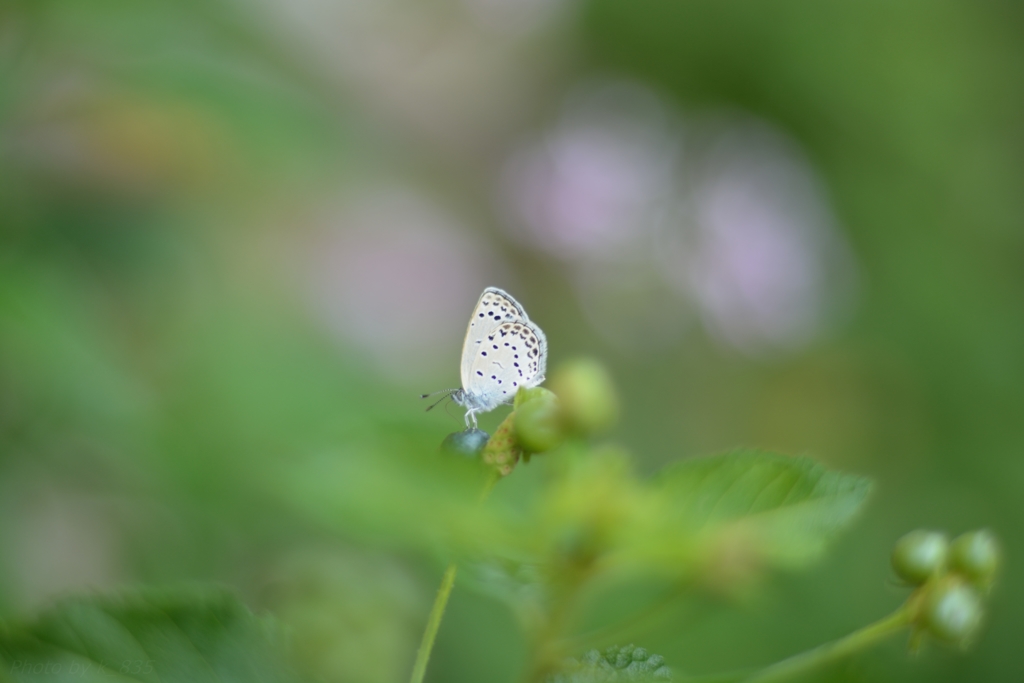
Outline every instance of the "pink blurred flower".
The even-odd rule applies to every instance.
[[[314,310],[330,329],[374,361],[380,371],[402,381],[449,376],[456,379],[459,349],[469,313],[478,294],[486,286],[497,282],[498,263],[457,220],[426,199],[402,190],[386,190],[329,215],[313,256],[312,278]]]

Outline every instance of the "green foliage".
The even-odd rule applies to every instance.
[[[816,558],[830,539],[847,526],[866,499],[871,487],[865,478],[830,471],[808,460],[750,451],[683,461],[652,480],[641,479],[633,472],[627,454],[615,449],[576,446],[560,450],[557,457],[540,464],[546,475],[506,495],[501,486],[485,507],[475,503],[481,479],[455,461],[397,459],[380,453],[370,457],[318,458],[304,466],[292,462],[282,492],[289,503],[327,523],[356,532],[371,532],[377,541],[414,542],[436,551],[441,542],[450,556],[493,557],[545,566],[556,572],[565,562],[593,564],[593,572],[656,574],[695,580],[699,575],[730,576],[721,563],[739,563],[737,577],[775,565],[794,567]],[[503,423],[485,448],[484,460],[512,449]],[[390,495],[382,501],[373,493],[388,489]]]
[[[223,591],[181,592],[145,591],[118,596],[66,599],[26,625],[4,624],[0,633],[0,662],[12,681],[53,682],[74,680],[102,682],[127,681],[174,683],[249,683],[268,682],[281,683],[296,680],[283,660],[283,635],[275,622],[254,616],[236,599]]]
[[[560,671],[547,679],[547,683],[592,683],[673,681],[671,670],[665,665],[663,656],[648,653],[646,649],[631,644],[626,646],[612,646],[601,651],[593,649],[584,654],[581,658],[567,660]]]
[[[519,618],[524,631],[540,644],[532,657],[536,671],[553,671],[579,644],[588,645],[587,635],[576,633],[578,618],[607,588],[632,579],[658,577],[680,587],[684,593],[704,590],[733,591],[773,568],[795,568],[817,558],[830,541],[852,521],[872,488],[866,478],[831,471],[809,460],[750,450],[681,461],[650,480],[636,475],[624,450],[572,440],[500,485],[483,505],[478,500],[489,467],[508,475],[524,448],[518,426],[539,417],[529,412],[531,405],[558,408],[553,393],[535,390],[522,395],[482,451],[483,473],[475,462],[462,458],[397,458],[383,451],[371,457],[317,458],[315,469],[290,465],[282,501],[338,529],[405,547],[412,545],[460,563],[465,584],[503,600]]]
[[[393,683],[407,676],[429,602],[414,574],[400,562],[386,555],[339,549],[332,546],[293,552],[277,564],[270,590],[260,602],[282,623],[287,625],[290,660],[302,679],[308,681],[357,681],[361,683]]]
[[[831,471],[809,459],[747,450],[714,457],[688,460],[670,468],[660,477],[661,491],[672,500],[671,518],[686,528],[705,534],[710,530],[722,534],[727,528],[743,536],[760,557],[788,565],[797,565],[818,557],[828,541],[849,524],[865,502],[871,491],[871,482],[864,477]]]
[[[230,577],[247,596],[257,596],[279,558],[322,543],[358,555],[383,546],[402,572],[328,568],[314,580],[292,579],[270,604],[302,637],[303,673],[341,680],[395,680],[430,592],[426,567],[460,561],[459,583],[502,597],[519,617],[532,659],[580,653],[617,625],[601,597],[632,581],[689,599],[702,590],[730,592],[778,568],[802,567],[846,527],[870,488],[864,478],[828,471],[808,460],[750,452],[683,461],[653,479],[637,474],[738,441],[828,455],[835,463],[904,485],[885,499],[835,573],[784,584],[778,608],[747,632],[730,626],[748,615],[719,611],[710,632],[659,632],[670,660],[691,646],[708,668],[755,652],[781,651],[804,633],[837,632],[849,612],[881,607],[889,594],[867,595],[860,582],[885,573],[884,559],[865,551],[906,530],[908,510],[932,510],[948,528],[991,522],[1011,549],[1024,542],[1016,509],[1023,439],[1015,417],[1024,401],[1024,309],[1019,305],[1020,197],[1020,10],[996,3],[833,5],[588,0],[582,19],[528,30],[528,59],[460,13],[400,6],[288,18],[240,3],[199,0],[17,0],[0,12],[0,619],[87,585]],[[683,105],[684,117],[697,122],[704,106],[744,111],[790,133],[818,169],[869,289],[848,332],[768,360],[745,357],[695,332],[675,339],[655,324],[649,348],[604,354],[596,320],[612,325],[634,300],[658,298],[640,287],[625,301],[587,289],[594,274],[537,258],[465,226],[486,225],[497,151],[510,149],[594,64]],[[396,214],[374,221],[373,205],[426,207],[421,225],[442,224],[479,259],[519,282],[551,338],[553,358],[574,348],[599,350],[612,365],[577,360],[553,369],[549,383],[559,406],[518,402],[480,458],[508,475],[485,506],[477,502],[487,474],[471,458],[439,458],[436,447],[447,426],[404,402],[449,369],[422,367],[421,377],[373,366],[350,317],[323,314],[307,286],[328,232],[351,250]],[[0,680],[93,679],[202,680],[204,670],[177,627],[186,626],[230,680],[289,680],[273,653],[274,627],[221,594],[146,594],[66,601],[30,623],[3,625]],[[897,573],[916,582],[905,607],[917,629],[962,644],[976,629],[1002,558],[993,533],[969,532],[952,543],[948,565]],[[452,644],[434,680],[487,680],[465,662],[519,651],[480,632],[503,608],[488,601],[477,616],[441,634]],[[1013,637],[942,674],[967,680],[1024,679]],[[377,270],[397,292],[435,284],[387,254],[391,234],[381,230]],[[1005,591],[1002,631],[1021,630],[1021,591]],[[635,452],[585,443],[612,425],[621,411],[629,417],[615,437]],[[400,45],[431,56],[423,78],[409,79]],[[497,64],[473,98],[455,87]],[[165,669],[135,655],[158,638]],[[329,21],[355,26],[366,40],[334,36]],[[659,305],[655,318],[674,330],[681,311]],[[303,31],[319,24],[332,38],[320,44]],[[453,281],[466,283],[473,273],[452,262]],[[362,311],[392,312],[368,296]],[[478,116],[495,104],[513,116]],[[560,452],[521,463],[561,442]],[[564,53],[546,53],[545,32]],[[364,315],[363,335],[382,332]],[[388,666],[355,661],[369,652]],[[51,661],[83,665],[54,672]]]

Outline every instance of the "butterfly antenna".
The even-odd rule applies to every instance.
[[[450,398],[451,393],[455,392],[454,388],[449,390],[445,390],[428,394],[422,395],[421,398],[426,398],[435,395],[439,393],[443,393],[444,395],[434,403],[429,406],[426,410],[428,412],[439,404],[447,398]]]
[[[457,389],[444,389],[446,390],[441,390],[429,393],[421,394],[420,399],[426,398],[440,394],[449,394],[454,393]]]

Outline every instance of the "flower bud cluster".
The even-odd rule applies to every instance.
[[[946,534],[938,531],[916,530],[905,535],[895,543],[892,555],[892,565],[897,575],[909,584],[919,587],[912,599],[917,607],[915,611],[915,624],[917,628],[943,641],[966,646],[977,633],[984,615],[984,598],[990,592],[1000,565],[1001,557],[998,541],[990,530],[978,530],[965,533],[950,542]]]
[[[521,388],[515,396],[513,413],[506,418],[490,438],[481,430],[471,429],[449,435],[442,445],[442,451],[472,457],[479,457],[503,476],[509,474],[521,457],[527,460],[534,454],[554,450],[568,438],[592,436],[610,427],[618,417],[619,405],[610,377],[600,364],[592,360],[578,359],[567,363],[560,367],[551,380],[552,391],[542,387]]]
[[[550,383],[552,391],[540,387],[520,390],[515,399],[516,416],[515,429],[519,441],[526,453],[538,453],[554,449],[570,436],[588,437],[606,430],[616,421],[619,410],[618,401],[611,379],[600,364],[592,360],[578,359],[562,365],[554,375]]]

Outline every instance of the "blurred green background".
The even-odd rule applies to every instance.
[[[838,3],[617,0],[288,0],[5,0],[0,6],[0,617],[29,613],[62,594],[131,585],[213,579],[234,586],[255,608],[271,610],[296,631],[303,671],[319,681],[404,681],[444,562],[377,536],[374,518],[346,520],[343,533],[282,502],[275,489],[279,473],[310,458],[369,459],[391,452],[427,453],[462,424],[461,410],[425,412],[417,394],[458,384],[458,354],[469,311],[484,285],[510,290],[548,334],[551,365],[584,353],[605,361],[620,387],[625,412],[613,439],[633,452],[643,473],[676,459],[746,445],[812,456],[832,467],[871,476],[879,483],[869,513],[811,572],[777,576],[752,597],[676,621],[641,643],[680,671],[700,673],[766,663],[885,615],[903,599],[887,568],[889,547],[904,531],[920,526],[959,531],[990,525],[1004,540],[1008,562],[983,638],[967,655],[937,648],[911,661],[899,641],[826,674],[837,680],[1022,681],[1017,635],[1024,630],[1024,577],[1019,571],[1024,459],[1024,6],[1011,2]],[[500,602],[457,588],[427,678],[432,681],[512,681],[520,674],[525,643]],[[504,413],[496,410],[480,426],[493,430]]]

